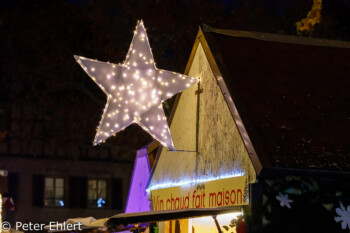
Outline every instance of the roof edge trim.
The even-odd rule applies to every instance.
[[[267,41],[284,43],[304,45],[317,46],[331,47],[344,48],[350,48],[350,42],[348,41],[336,40],[316,38],[306,37],[301,37],[290,35],[282,34],[266,33],[247,31],[234,30],[222,29],[213,28],[203,23],[203,31],[205,32],[221,34],[229,36],[237,37],[241,37]]]

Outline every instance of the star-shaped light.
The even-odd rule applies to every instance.
[[[278,196],[276,196],[276,198],[279,202],[280,200],[280,203],[281,207],[285,206],[290,209],[291,207],[290,203],[293,203],[293,200],[289,199],[288,198],[288,194],[284,194],[284,196],[280,191]]]
[[[174,150],[174,146],[172,141],[168,124],[162,106],[162,102],[197,82],[195,78],[173,72],[162,70],[156,68],[147,35],[142,21],[139,21],[134,32],[134,36],[125,60],[123,64],[115,64],[99,61],[78,56],[74,56],[77,61],[96,84],[104,91],[107,96],[107,102],[93,143],[95,146],[133,123],[137,123],[139,125],[156,139],[163,144]]]
[[[350,229],[350,206],[344,207],[343,203],[341,201],[340,203],[340,208],[336,208],[336,213],[340,216],[336,216],[335,219],[336,222],[341,222],[342,229],[345,230],[346,230],[346,228]]]

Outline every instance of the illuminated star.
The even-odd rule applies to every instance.
[[[197,82],[195,78],[172,72],[158,69],[155,65],[145,28],[142,21],[139,21],[134,32],[134,36],[125,60],[123,64],[115,64],[99,61],[78,56],[74,56],[77,61],[96,84],[104,91],[107,96],[107,102],[93,143],[95,146],[133,123],[137,123],[154,138],[174,151],[174,147],[166,117],[162,106],[162,102]]]
[[[276,196],[276,198],[279,202],[280,200],[280,203],[281,207],[285,206],[290,209],[291,208],[290,203],[293,203],[293,200],[289,199],[288,198],[288,194],[284,194],[284,196],[280,191],[278,196]]]
[[[336,216],[335,219],[336,222],[341,222],[342,229],[345,230],[346,230],[346,228],[350,229],[350,206],[344,207],[343,203],[341,201],[340,203],[340,208],[336,208],[336,213],[340,216]]]

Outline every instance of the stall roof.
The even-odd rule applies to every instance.
[[[112,216],[108,221],[106,225],[113,227],[122,225],[125,226],[132,224],[148,223],[155,222],[173,220],[177,219],[190,218],[200,217],[207,216],[215,216],[221,214],[236,212],[241,210],[240,207],[230,207],[228,208],[213,208],[191,209],[170,210],[154,211],[143,212],[133,213],[124,213]]]
[[[317,169],[339,171],[350,171],[350,42],[298,37],[274,34],[215,29],[204,26],[203,33],[209,49],[221,74],[258,156],[261,161],[265,159],[268,165],[273,167],[305,169]]]
[[[105,228],[105,224],[108,220],[108,218],[94,219],[96,218],[90,217],[86,217],[82,218],[70,218],[64,222],[58,222],[54,225],[50,224],[45,226],[44,229],[49,232],[70,232],[73,230],[64,230],[66,224],[80,224],[80,230],[76,229],[75,231],[79,231],[81,232],[88,231],[92,229],[96,230],[97,231],[104,231],[103,229]],[[103,230],[98,230],[98,229],[102,229]]]

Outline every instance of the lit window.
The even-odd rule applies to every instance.
[[[63,207],[64,205],[64,179],[62,178],[50,177],[46,177],[45,180],[45,197],[44,202],[45,206],[54,207],[54,206],[59,207]]]
[[[105,208],[107,205],[107,181],[104,179],[89,179],[88,184],[88,207],[97,208]]]

